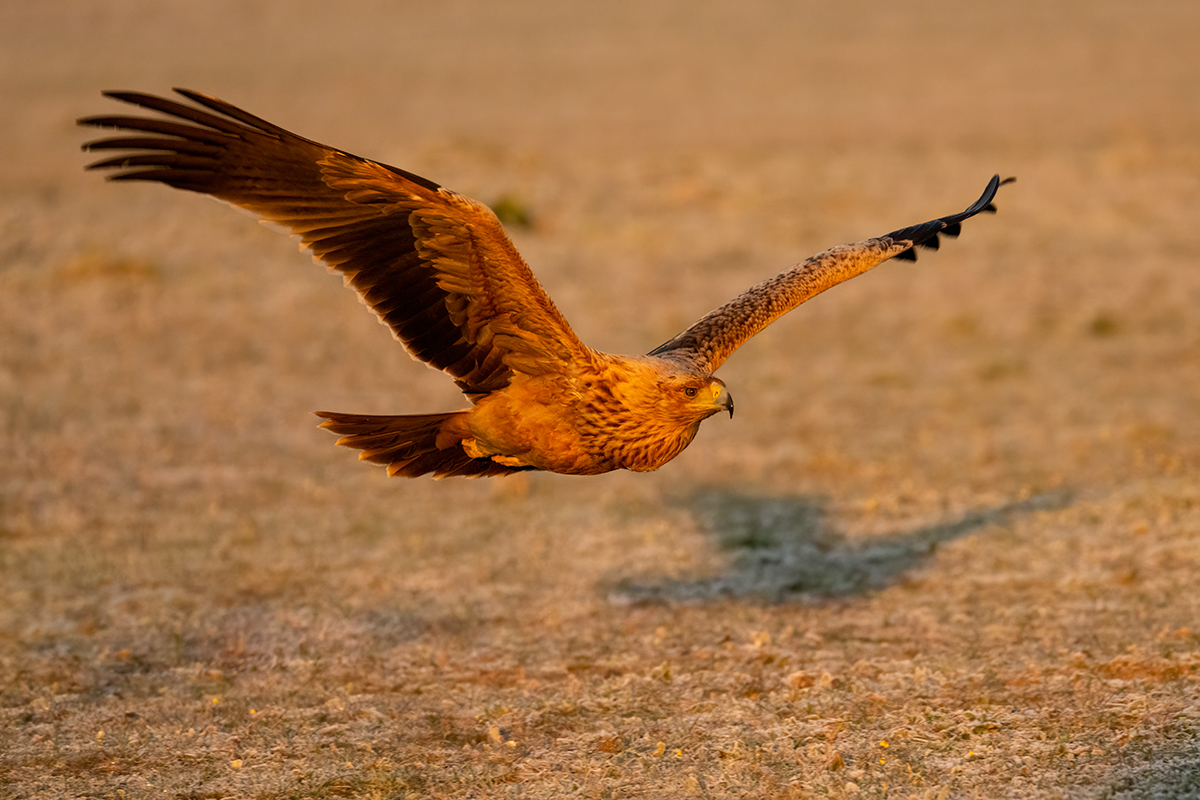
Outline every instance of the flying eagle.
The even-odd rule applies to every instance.
[[[995,175],[980,198],[963,212],[822,252],[744,292],[644,356],[613,355],[592,349],[579,340],[519,254],[490,208],[409,172],[307,140],[216,98],[177,88],[195,106],[136,92],[104,92],[108,96],[167,116],[93,116],[78,120],[81,125],[121,130],[122,135],[84,143],[83,150],[119,152],[87,167],[116,170],[109,179],[152,181],[216,197],[288,229],[350,287],[415,358],[451,375],[472,406],[447,413],[393,416],[317,412],[342,445],[361,450],[360,458],[386,465],[389,476],[495,476],[528,469],[590,476],[618,469],[649,471],[665,465],[689,445],[703,419],[735,409],[730,393],[714,372],[744,342],[805,300],[892,257],[915,261],[914,246],[937,249],[940,235],[957,236],[963,221],[982,212],[994,212],[993,198],[1002,181]]]

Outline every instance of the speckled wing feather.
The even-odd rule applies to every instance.
[[[980,213],[996,211],[992,201],[999,187],[1015,179],[1000,180],[998,175],[992,178],[980,199],[963,212],[898,230],[881,237],[836,247],[814,255],[795,267],[763,282],[706,315],[680,334],[651,351],[651,355],[688,363],[712,373],[740,346],[776,319],[810,298],[891,258],[916,260],[915,246],[938,249],[940,235],[958,236],[962,222]]]
[[[83,149],[124,151],[88,167],[117,170],[110,179],[156,181],[182,189],[208,194],[243,208],[298,235],[315,257],[337,271],[413,356],[454,376],[462,390],[472,397],[507,386],[513,370],[533,374],[562,370],[567,361],[588,353],[526,265],[490,209],[419,176],[307,140],[212,97],[180,89],[176,91],[209,111],[155,96],[131,92],[105,92],[109,97],[165,114],[169,117],[94,116],[79,123],[133,134],[90,141]]]

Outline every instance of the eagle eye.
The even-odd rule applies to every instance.
[[[689,398],[695,398],[698,390],[694,387],[685,387],[684,390],[685,395]]]

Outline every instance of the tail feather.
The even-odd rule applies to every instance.
[[[386,465],[390,476],[416,477],[431,473],[436,478],[455,476],[479,477],[504,475],[533,468],[507,466],[485,458],[473,458],[464,451],[461,442],[465,427],[465,412],[401,416],[344,414],[335,412],[315,412],[326,421],[319,426],[341,436],[336,444],[361,450],[360,459]],[[458,427],[462,433],[453,435]]]

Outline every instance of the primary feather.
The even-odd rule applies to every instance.
[[[361,458],[386,465],[392,475],[485,476],[535,469],[571,474],[597,474],[617,469],[656,470],[689,445],[704,418],[734,408],[725,384],[712,374],[736,348],[775,319],[805,300],[892,257],[915,259],[914,246],[937,248],[939,235],[956,236],[964,219],[995,209],[991,202],[1002,181],[994,177],[979,200],[963,212],[820,253],[721,306],[646,356],[618,356],[593,350],[580,341],[526,265],[491,209],[420,176],[305,139],[216,98],[177,88],[193,105],[137,92],[105,92],[110,98],[161,113],[164,117],[94,116],[78,120],[82,125],[120,130],[124,134],[85,143],[84,150],[117,152],[88,166],[112,171],[110,179],[151,181],[224,199],[298,235],[315,257],[339,274],[414,357],[450,374],[471,403],[470,409],[438,414],[379,416],[318,412],[343,445],[362,450]]]

